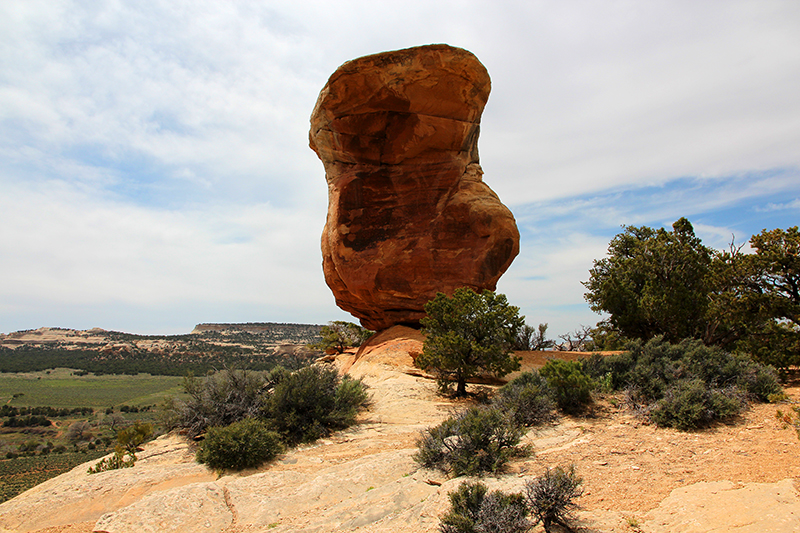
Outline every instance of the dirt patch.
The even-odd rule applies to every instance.
[[[37,531],[36,533],[92,533],[95,525],[95,521],[73,524],[65,526],[59,526],[42,529]]]
[[[686,432],[646,424],[634,416],[604,402],[595,408],[595,417],[566,417],[556,426],[530,432],[527,438],[537,451],[534,457],[514,465],[518,473],[535,475],[548,466],[574,464],[584,480],[585,491],[580,503],[586,509],[603,509],[638,514],[654,508],[675,489],[700,482],[729,481],[736,483],[761,482],[777,482],[787,478],[800,478],[800,443],[795,431],[776,418],[777,405],[761,404],[752,406],[731,425],[719,425],[702,431]],[[800,400],[800,389],[794,388],[787,391],[794,400]]]

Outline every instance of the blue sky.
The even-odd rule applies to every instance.
[[[317,2],[112,1],[102,2],[8,0],[0,8],[0,333],[46,326],[113,329],[141,333],[182,333],[200,322],[272,321],[321,323],[351,317],[337,308],[322,276],[319,241],[326,214],[327,193],[322,166],[308,145],[309,114],[328,76],[343,62],[366,54],[441,41],[470,50],[487,66],[494,85],[483,118],[479,145],[485,180],[516,215],[521,234],[521,253],[498,286],[534,325],[548,321],[552,337],[599,321],[584,302],[582,282],[622,225],[666,226],[686,215],[706,244],[723,249],[733,237],[741,243],[760,230],[800,224],[800,3],[781,1],[587,1]]]

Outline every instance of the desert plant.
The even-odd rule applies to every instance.
[[[365,383],[346,376],[341,379],[335,369],[318,366],[309,366],[292,373],[286,373],[276,378],[265,412],[272,427],[280,433],[288,443],[308,442],[327,435],[333,430],[342,429],[353,424],[358,412],[368,404],[368,396]]]
[[[552,421],[555,417],[556,404],[553,398],[555,393],[546,380],[535,370],[523,373],[499,389],[492,403],[499,409],[509,414],[517,425],[524,426],[533,426]]]
[[[106,457],[89,469],[88,473],[92,474],[110,470],[133,467],[137,459],[136,452],[140,450],[139,446],[151,438],[153,434],[153,430],[151,424],[136,421],[133,425],[121,430],[117,434],[117,443],[114,454],[110,457]]]
[[[185,389],[191,396],[186,402],[173,398],[166,401],[162,409],[162,419],[169,428],[184,428],[190,436],[198,436],[208,428],[214,428],[212,439],[208,437],[198,453],[198,458],[216,468],[243,468],[250,464],[248,457],[234,458],[237,454],[250,453],[244,444],[236,444],[243,431],[255,431],[254,424],[259,424],[270,430],[270,439],[275,435],[282,443],[292,445],[302,442],[310,442],[335,430],[346,428],[354,423],[358,412],[369,404],[365,384],[348,376],[340,377],[335,369],[315,365],[292,372],[279,367],[268,373],[232,371],[228,370],[210,376],[204,380],[190,378],[185,381]],[[270,440],[261,446],[271,450],[277,449]],[[227,450],[216,442],[231,443]],[[245,423],[242,427],[232,425],[240,422]],[[259,463],[268,460],[261,457]]]
[[[744,408],[748,399],[765,401],[782,391],[775,370],[771,367],[759,364],[742,354],[734,354],[717,347],[710,347],[695,339],[687,339],[675,344],[669,343],[659,336],[647,342],[632,341],[625,353],[591,361],[583,365],[595,375],[606,371],[612,388],[625,389],[629,402],[640,407],[656,424],[688,430],[733,416]]]
[[[528,530],[532,524],[526,518],[528,511],[524,497],[520,494],[506,494],[500,491],[488,492],[487,488],[483,483],[466,481],[462,483],[457,490],[448,494],[451,506],[449,510],[440,520],[440,532],[448,533],[522,533]]]
[[[117,432],[117,442],[131,454],[135,454],[141,445],[149,440],[153,435],[153,429],[151,424],[147,423],[143,423],[137,420],[134,424]]]
[[[574,465],[566,469],[559,466],[553,469],[547,468],[544,474],[526,483],[525,490],[528,506],[534,519],[534,525],[541,523],[547,533],[551,532],[551,525],[557,524],[569,529],[568,522],[573,519],[572,513],[578,506],[573,500],[582,495],[582,479],[575,474]]]
[[[18,450],[23,453],[30,452],[35,452],[42,443],[40,441],[33,439],[29,439],[23,443],[18,446]]]
[[[591,392],[595,386],[593,380],[583,372],[581,363],[577,361],[568,361],[553,359],[547,362],[540,372],[554,392],[556,402],[563,411],[569,413],[578,412],[592,401]]]
[[[429,370],[437,375],[441,390],[445,390],[451,383],[456,383],[456,396],[466,396],[466,381],[483,371],[501,377],[519,368],[519,359],[511,353],[519,330],[524,324],[524,317],[519,317],[519,308],[509,305],[505,296],[485,289],[480,295],[469,288],[460,288],[455,290],[451,298],[443,293],[437,293],[436,297],[423,306],[427,316],[421,319],[426,337],[422,353],[414,360],[414,364],[424,370]]]
[[[744,395],[735,387],[724,389],[710,388],[699,379],[678,381],[667,389],[663,397],[656,402],[650,413],[651,419],[658,425],[664,427],[674,427],[681,430],[688,430],[705,426],[717,420],[724,420],[737,414],[742,408],[745,403]]]
[[[174,400],[167,406],[168,412],[164,417],[165,422],[169,422],[171,427],[180,427],[186,429],[189,436],[197,436],[210,426],[226,426],[234,422],[250,417],[257,417],[263,414],[267,399],[265,392],[267,384],[264,373],[231,369],[226,369],[208,376],[203,380],[190,375],[184,381],[184,390],[190,396],[187,401]]]
[[[765,400],[768,396],[781,390],[776,374],[772,368],[756,363],[743,354],[734,354],[716,347],[710,347],[695,339],[687,339],[675,344],[671,344],[658,337],[645,343],[634,342],[629,345],[629,353],[622,356],[613,356],[609,358],[611,364],[617,363],[616,371],[621,374],[621,381],[638,389],[645,398],[659,399],[671,383],[684,379],[701,379],[707,386],[720,388],[736,386],[757,398]],[[619,364],[619,360],[624,360],[625,364]]]
[[[514,423],[510,416],[494,407],[481,407],[470,407],[461,413],[450,417],[437,426],[425,430],[417,441],[418,451],[413,458],[424,467],[438,469],[456,476],[465,475],[480,475],[487,472],[499,472],[511,457],[525,452],[516,447],[525,430]]]
[[[235,470],[256,467],[272,459],[282,451],[283,447],[279,434],[269,429],[264,422],[251,418],[247,418],[224,427],[213,427],[209,428],[197,452],[197,461],[217,470],[230,469]]]
[[[111,470],[133,467],[137,459],[135,455],[118,444],[112,456],[104,458],[93,466],[88,469],[88,474],[93,474]]]
[[[374,332],[351,322],[341,321],[332,321],[326,326],[322,326],[320,333],[320,341],[308,345],[312,348],[328,352],[342,353],[347,348],[359,346],[371,336]]]

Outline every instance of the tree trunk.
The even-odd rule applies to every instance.
[[[457,382],[456,397],[463,397],[467,396],[466,389],[466,382],[464,378],[458,377]]]

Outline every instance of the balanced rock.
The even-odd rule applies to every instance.
[[[469,51],[445,45],[430,45],[368,56],[347,62],[334,72],[321,92],[311,117],[310,145],[324,164],[329,193],[328,215],[322,237],[323,271],[338,306],[359,318],[367,329],[381,330],[397,324],[415,326],[425,314],[422,306],[440,292],[451,294],[458,287],[494,290],[498,280],[519,252],[519,235],[513,215],[483,181],[477,146],[480,118],[491,89],[487,69]]]

